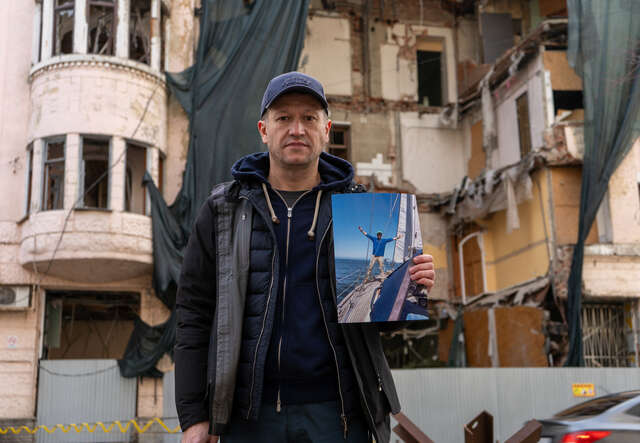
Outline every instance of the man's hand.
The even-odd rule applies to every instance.
[[[399,234],[392,239],[396,240],[402,238],[403,234],[401,233],[400,232]]]
[[[208,431],[209,427],[209,422],[199,422],[189,427],[183,434],[181,442],[184,443],[218,443],[218,436],[209,435]]]
[[[410,276],[411,280],[419,284],[425,286],[429,290],[432,288],[435,282],[435,275],[433,257],[427,254],[423,254],[412,258],[415,265],[409,268]]]
[[[360,231],[361,232],[366,235],[366,233],[361,226],[358,226],[358,228]]]

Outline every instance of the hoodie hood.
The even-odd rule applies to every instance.
[[[348,162],[340,158],[324,152],[320,154],[318,170],[322,181],[313,189],[320,190],[332,190],[345,188],[352,182],[354,175],[354,171],[352,165]],[[237,181],[268,185],[269,163],[269,157],[268,152],[261,152],[248,155],[238,160],[232,167],[232,175]]]

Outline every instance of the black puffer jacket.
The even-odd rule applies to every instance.
[[[315,232],[316,270],[314,285],[322,305],[323,321],[339,376],[341,412],[346,416],[360,408],[377,442],[389,441],[389,414],[399,412],[399,406],[392,378],[383,353],[376,325],[341,325],[337,323],[331,227],[331,193],[353,191],[351,166],[344,160],[322,153],[319,169],[322,181],[315,191],[322,191]],[[254,212],[250,249],[250,268],[240,347],[233,408],[248,419],[257,419],[264,386],[264,369],[274,322],[279,274],[276,237],[262,184],[268,172],[268,155],[261,153],[244,158],[234,166],[235,185],[228,199],[244,199],[250,202]],[[216,346],[212,327],[217,298],[225,294],[215,294],[215,286],[210,280],[216,267],[215,240],[215,208],[205,205],[194,230],[195,240],[190,240],[185,256],[177,303],[178,323],[176,350],[176,401],[183,430],[198,422],[208,420],[207,410],[215,406],[210,403],[215,394],[207,391],[207,381],[215,380]],[[216,423],[213,428],[216,434],[224,433],[225,423]],[[198,291],[205,291],[208,295],[204,298]]]

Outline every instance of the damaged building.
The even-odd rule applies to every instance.
[[[354,0],[348,1],[310,0],[297,69],[319,79],[325,87],[333,123],[328,151],[353,163],[358,180],[374,192],[410,192],[418,195],[424,250],[434,256],[437,282],[430,295],[432,321],[384,337],[387,354],[393,368],[440,366],[561,366],[569,349],[566,310],[568,276],[577,235],[584,140],[582,83],[567,61],[567,4],[543,0]],[[189,113],[164,74],[185,72],[196,61],[203,6],[200,0],[18,0],[0,2],[0,113],[0,183],[6,194],[0,204],[0,427],[74,422],[84,409],[103,420],[164,417],[171,397],[159,376],[173,368],[168,354],[152,362],[152,370],[124,378],[118,366],[135,331],[142,331],[151,342],[171,316],[171,308],[153,287],[152,192],[142,184],[146,171],[166,203],[179,197],[191,142]],[[584,250],[582,319],[587,366],[638,366],[640,274],[640,145],[638,141],[613,176]],[[98,396],[117,391],[110,404],[86,406],[87,388]],[[261,0],[240,2],[249,14],[259,8]],[[62,396],[78,408],[60,408],[56,400]],[[96,388],[89,380],[101,374],[109,379]]]
[[[478,79],[461,92],[458,103],[467,151],[465,177],[448,194],[424,197],[424,204],[441,214],[447,222],[449,237],[447,245],[452,277],[445,309],[463,316],[467,366],[561,366],[565,364],[568,350],[567,314],[568,280],[574,246],[577,240],[582,163],[584,149],[582,83],[567,62],[567,19],[553,18],[538,25],[516,45],[508,49],[492,64],[479,64],[471,72]],[[636,140],[635,145],[614,174],[586,241],[583,269],[583,301],[581,314],[585,365],[592,367],[619,367],[638,366],[638,285],[635,277],[640,270],[638,251],[639,231],[637,221],[640,199],[638,188],[640,143]],[[454,325],[450,322],[439,334],[444,339],[440,355],[449,358],[446,339],[452,336]]]

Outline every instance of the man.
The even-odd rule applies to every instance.
[[[372,241],[373,245],[372,255],[364,281],[368,281],[374,265],[377,261],[379,269],[379,276],[384,276],[385,273],[384,268],[384,256],[386,244],[401,238],[401,233],[392,238],[382,238],[382,231],[378,231],[375,238],[369,234],[359,225],[358,228],[362,234]]]
[[[319,81],[295,71],[272,79],[264,93],[258,130],[269,151],[241,158],[232,168],[234,182],[217,186],[201,209],[185,252],[177,299],[176,378],[176,404],[185,442],[215,442],[220,434],[224,443],[268,441],[273,442],[337,441],[366,442],[372,437],[378,442],[389,441],[389,412],[399,412],[397,396],[375,325],[342,326],[337,323],[331,225],[331,193],[360,191],[352,181],[354,170],[348,162],[323,152],[331,129],[326,98]],[[433,286],[434,274],[431,255],[416,257],[411,279],[428,287]]]

